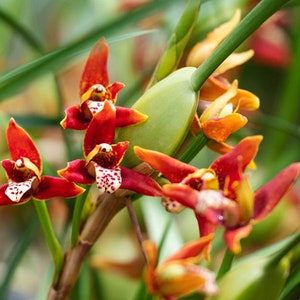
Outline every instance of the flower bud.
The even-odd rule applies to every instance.
[[[142,113],[148,116],[148,119],[144,122],[131,126],[120,128],[117,138],[118,141],[129,141],[130,145],[124,157],[123,163],[128,167],[132,167],[140,163],[133,151],[133,146],[137,145],[144,148],[158,151],[170,155],[172,155],[180,145],[188,132],[191,122],[195,113],[198,101],[198,93],[193,90],[190,79],[195,69],[194,67],[187,67],[178,70],[160,81],[146,91],[132,107]]]

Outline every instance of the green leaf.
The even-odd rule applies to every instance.
[[[176,70],[180,61],[181,57],[197,21],[198,17],[201,0],[190,0],[187,5],[169,40],[167,47],[163,55],[158,63],[148,86],[151,86]]]
[[[112,38],[112,35],[121,28],[123,29],[127,26],[148,16],[160,10],[168,4],[176,2],[180,0],[155,0],[139,8],[135,9],[123,14],[114,20],[111,21],[106,24],[96,28],[92,31],[84,36],[84,37],[43,56],[4,75],[0,79],[0,101],[9,96],[16,94],[24,86],[36,78],[48,72],[53,72],[58,70],[72,59],[88,51],[93,44],[104,35],[108,40],[111,43],[122,39],[131,38],[142,34],[149,33],[149,31],[145,32],[132,33],[115,38]]]

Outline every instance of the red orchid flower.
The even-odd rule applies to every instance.
[[[197,292],[207,295],[212,295],[216,294],[218,290],[214,273],[203,267],[196,265],[201,261],[203,254],[205,259],[209,259],[209,250],[213,236],[212,234],[186,244],[177,252],[158,264],[158,251],[155,244],[149,240],[143,241],[143,246],[147,259],[147,265],[145,271],[145,279],[147,287],[150,293],[154,295],[158,295],[166,300],[173,300],[192,293]]]
[[[69,107],[65,111],[65,117],[61,122],[62,127],[66,129],[73,129],[82,130],[86,129],[94,115],[102,109],[105,100],[109,101],[113,106],[115,104],[118,92],[124,87],[124,84],[120,82],[115,82],[109,85],[109,79],[107,70],[108,50],[108,46],[105,39],[100,39],[92,49],[87,60],[81,79],[79,92],[81,99],[80,104]],[[138,123],[143,121],[148,117],[133,109],[116,106],[116,127],[122,127]]]
[[[115,132],[116,118],[116,110],[108,100],[104,101],[102,110],[94,116],[86,130],[83,147],[84,159],[79,159],[69,162],[66,168],[58,171],[59,175],[71,181],[83,184],[89,184],[96,183],[100,193],[112,193],[120,188],[132,190],[141,194],[157,196],[161,194],[161,188],[154,180],[147,176],[129,169],[119,166],[130,142],[121,142],[113,144]]]
[[[208,169],[198,169],[194,167],[160,153],[135,147],[135,151],[138,157],[149,164],[163,174],[171,183],[164,185],[162,189],[164,194],[167,199],[168,207],[175,207],[178,211],[178,203],[184,207],[189,207],[194,210],[199,226],[201,236],[206,235],[214,231],[216,226],[225,226],[224,238],[230,250],[236,253],[241,250],[240,243],[240,239],[249,235],[253,223],[258,222],[269,214],[292,185],[298,177],[300,172],[300,163],[295,163],[280,172],[277,176],[254,193],[248,183],[247,176],[243,174],[246,168],[253,160],[257,152],[259,144],[262,138],[259,136],[245,138],[231,151],[215,160]]]
[[[65,179],[42,175],[42,164],[40,154],[38,150],[30,137],[24,129],[17,125],[15,121],[11,119],[8,125],[6,136],[9,150],[11,155],[11,159],[6,159],[2,161],[2,165],[6,172],[8,177],[8,184],[3,184],[0,188],[0,206],[19,204],[29,201],[31,197],[40,200],[45,200],[54,197],[64,197],[62,198],[74,197],[82,193],[84,190],[73,183]]]

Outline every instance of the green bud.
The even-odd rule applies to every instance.
[[[178,70],[160,81],[146,91],[132,107],[142,113],[148,116],[148,119],[142,123],[131,126],[120,128],[117,137],[117,141],[130,141],[130,146],[126,152],[122,163],[128,167],[132,167],[136,165],[140,162],[133,152],[133,146],[137,145],[141,147],[162,152],[171,156],[181,144],[187,133],[196,110],[198,101],[198,93],[194,91],[191,85],[191,76],[196,69],[192,67],[186,67]]]

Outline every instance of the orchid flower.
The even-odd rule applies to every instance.
[[[115,82],[109,85],[109,79],[107,70],[108,50],[108,46],[105,39],[100,39],[92,49],[87,60],[81,79],[79,92],[81,99],[80,104],[69,107],[65,110],[65,117],[61,122],[62,127],[66,129],[73,129],[82,130],[86,129],[93,116],[103,109],[105,99],[114,106],[116,102],[118,92],[124,87],[124,84],[120,82]],[[122,127],[138,123],[143,121],[148,117],[133,109],[116,106],[116,127]]]
[[[17,125],[15,121],[11,118],[6,132],[6,136],[11,159],[6,159],[2,161],[2,165],[6,172],[8,179],[8,183],[1,185],[0,190],[0,206],[20,204],[29,201],[31,197],[32,197],[38,200],[46,200],[55,197],[62,197],[66,198],[70,197],[74,197],[82,193],[84,189],[65,179],[42,175],[42,163],[40,154],[34,143],[28,134],[24,129]]]
[[[215,160],[208,169],[198,169],[190,165],[186,164],[164,154],[153,151],[135,147],[135,153],[142,160],[164,175],[171,183],[163,186],[162,188],[164,195],[163,203],[170,212],[178,212],[187,206],[194,210],[198,223],[201,236],[209,234],[214,231],[216,226],[225,226],[224,238],[230,250],[238,253],[241,249],[239,242],[241,238],[245,237],[251,232],[251,224],[260,220],[269,214],[292,185],[299,175],[300,171],[300,163],[296,163],[291,165],[279,173],[275,178],[255,192],[252,191],[247,176],[243,174],[246,168],[253,160],[257,153],[259,144],[263,140],[261,136],[246,137],[235,147],[231,151]]]
[[[127,168],[119,166],[130,142],[120,142],[113,145],[115,131],[116,119],[116,109],[107,100],[104,101],[102,110],[94,116],[86,130],[83,147],[84,159],[79,159],[69,162],[66,168],[58,171],[59,175],[71,181],[83,184],[91,184],[96,182],[100,194],[105,193],[112,193],[120,188],[132,190],[147,195],[161,195],[161,190],[159,185],[151,178],[142,174]]]
[[[197,292],[207,295],[212,295],[216,294],[218,290],[214,273],[204,267],[197,265],[201,260],[203,255],[207,259],[209,256],[208,252],[213,236],[212,234],[186,244],[185,244],[179,251],[167,258],[158,265],[158,251],[156,245],[150,240],[143,241],[143,246],[147,259],[147,265],[145,271],[145,281],[150,294],[158,295],[166,300],[172,300],[192,293]]]
[[[206,146],[221,154],[227,153],[233,148],[224,142],[230,134],[235,131],[244,126],[247,121],[246,117],[236,112],[241,111],[249,111],[258,110],[260,103],[258,97],[247,90],[239,89],[237,81],[235,81],[231,84],[223,75],[227,71],[242,64],[251,58],[255,52],[251,50],[240,53],[232,53],[213,73],[206,81],[200,89],[199,102],[199,108],[204,110],[200,121],[197,114],[196,114],[191,127],[192,134],[196,135],[201,131],[211,139]],[[222,24],[207,35],[204,40],[196,44],[189,54],[186,63],[189,66],[193,66],[198,67],[217,47],[239,23],[241,16],[240,10],[237,10],[233,17],[229,21]],[[222,114],[222,118],[218,115],[212,113],[212,111],[216,112],[216,108]],[[202,121],[210,119],[204,126]],[[221,130],[222,128],[222,134],[215,134]]]
[[[296,163],[292,164],[282,171],[273,179],[255,192],[251,189],[247,175],[243,174],[246,168],[253,160],[256,155],[259,144],[262,140],[261,136],[246,137],[235,147],[231,151],[215,160],[208,169],[198,169],[175,159],[160,153],[135,147],[135,151],[138,157],[149,164],[165,176],[171,183],[163,186],[162,189],[166,199],[168,199],[163,201],[168,204],[167,209],[173,212],[180,211],[179,207],[182,205],[181,209],[188,206],[194,210],[198,223],[201,236],[209,234],[214,231],[216,226],[225,226],[224,238],[230,250],[236,253],[241,250],[240,243],[240,239],[249,235],[252,227],[251,224],[259,221],[265,217],[271,212],[298,177],[300,172],[300,163]]]

